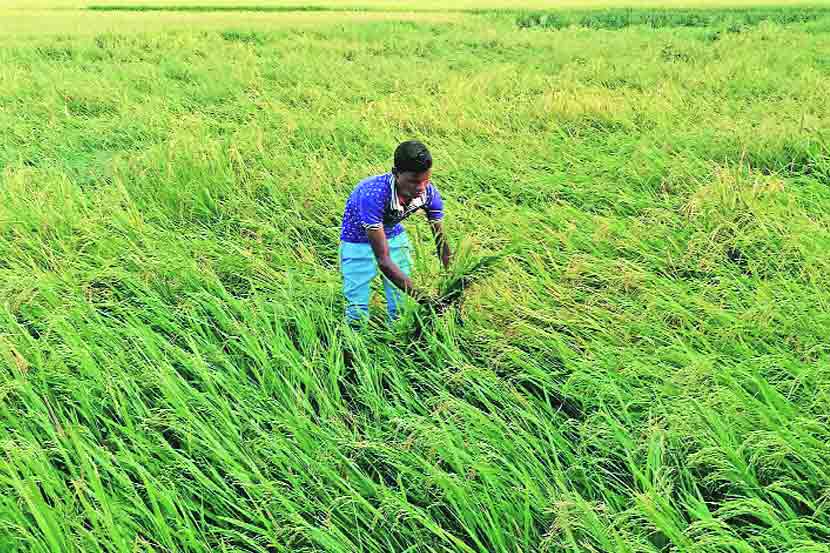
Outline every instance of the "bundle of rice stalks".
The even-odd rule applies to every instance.
[[[508,255],[511,251],[503,251],[496,254],[475,258],[470,252],[470,247],[466,246],[458,252],[455,264],[451,267],[450,271],[441,281],[438,288],[439,292],[436,301],[436,305],[447,308],[461,301],[464,290],[476,281],[484,277],[495,264]]]
[[[469,242],[463,242],[456,250],[455,259],[449,271],[439,283],[437,296],[430,301],[423,304],[415,314],[412,329],[412,335],[415,339],[421,336],[425,327],[437,317],[452,307],[456,306],[462,301],[465,290],[491,273],[494,267],[502,260],[516,252],[521,245],[513,243],[496,254],[477,257],[472,254],[472,248]]]

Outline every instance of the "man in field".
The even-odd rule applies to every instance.
[[[340,262],[346,306],[346,318],[352,326],[368,319],[369,287],[379,269],[383,277],[389,321],[397,319],[403,291],[419,302],[428,302],[427,297],[415,289],[409,275],[411,270],[410,243],[401,222],[416,211],[423,210],[431,226],[439,257],[445,269],[449,266],[451,253],[443,231],[443,203],[437,188],[430,182],[432,163],[431,154],[425,145],[417,141],[406,141],[397,146],[394,155],[394,166],[390,172],[370,177],[360,182],[349,196],[345,208],[341,229]]]

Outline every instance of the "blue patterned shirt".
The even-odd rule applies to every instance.
[[[392,173],[387,173],[367,178],[359,183],[348,198],[343,216],[341,232],[341,241],[353,243],[368,243],[367,230],[383,228],[388,239],[400,234],[404,230],[400,222],[419,209],[425,210],[428,219],[432,221],[443,219],[443,203],[437,188],[430,182],[422,195],[413,199],[405,206],[400,203]]]

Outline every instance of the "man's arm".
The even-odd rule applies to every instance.
[[[443,230],[442,220],[431,220],[430,223],[435,241],[437,253],[438,257],[441,259],[444,269],[448,269],[450,264],[451,257],[451,253],[448,242]]]
[[[404,274],[398,266],[391,258],[389,251],[388,242],[383,228],[367,229],[367,233],[368,239],[373,251],[380,270],[394,285],[418,301],[422,300],[422,295],[416,291],[410,278]]]
[[[431,226],[436,245],[437,254],[445,270],[449,268],[451,254],[449,246],[444,233],[442,224],[444,204],[438,189],[430,183],[427,188],[429,200],[428,204],[425,209],[427,219]]]

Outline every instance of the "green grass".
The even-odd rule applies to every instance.
[[[498,552],[532,551],[817,553],[830,551],[830,369],[830,191],[828,18],[783,26],[772,20],[733,33],[721,22],[702,28],[520,28],[515,13],[415,19],[332,19],[310,12],[302,28],[225,13],[222,21],[189,19],[179,30],[6,36],[0,56],[0,552]],[[434,179],[447,203],[447,231],[462,255],[452,273],[442,276],[425,222],[407,222],[415,248],[416,284],[453,300],[443,314],[409,312],[394,330],[375,325],[361,336],[344,329],[336,258],[343,201],[358,179],[386,170],[395,143],[413,136],[428,142],[436,159]],[[179,14],[165,12],[153,20],[175,27]]]

